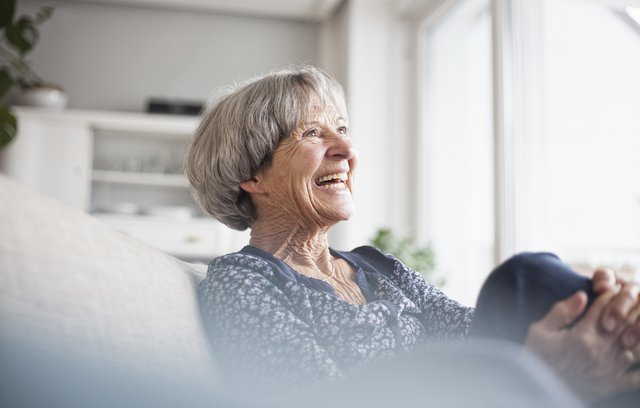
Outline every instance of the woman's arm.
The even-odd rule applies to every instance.
[[[430,340],[446,340],[467,339],[475,309],[463,305],[449,297],[439,289],[425,280],[420,274],[409,267],[393,256],[386,256],[391,263],[392,274],[387,275],[403,292],[410,299],[417,305],[421,312],[420,317]]]

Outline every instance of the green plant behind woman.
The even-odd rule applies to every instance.
[[[418,246],[413,238],[403,237],[396,236],[389,228],[380,228],[371,240],[371,244],[379,249],[383,252],[391,254],[398,258],[406,265],[418,272],[422,274],[425,279],[436,286],[441,287],[446,283],[446,279],[435,272],[435,256],[431,247],[427,246]]]
[[[35,47],[39,38],[39,32],[37,26],[48,19],[53,11],[53,7],[42,6],[34,17],[26,15],[16,16],[15,11],[16,0],[0,0],[0,148],[4,147],[14,138],[17,132],[17,120],[10,106],[12,92],[15,88],[24,89],[42,84],[41,78],[32,70],[26,57],[29,52]]]

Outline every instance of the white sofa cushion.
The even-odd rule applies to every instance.
[[[205,333],[201,324],[195,289],[203,271],[196,271],[181,262],[121,233],[116,232],[89,216],[31,192],[6,177],[0,176],[0,342],[6,344],[14,342],[40,350],[76,358],[100,359],[127,369],[157,372],[163,370],[184,379],[192,378],[211,382],[213,387],[219,383],[212,363]]]

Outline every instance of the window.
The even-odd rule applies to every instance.
[[[431,243],[435,253],[438,273],[446,277],[447,294],[465,303],[474,304],[477,288],[493,265],[494,251],[492,119],[491,92],[491,23],[487,0],[466,0],[459,2],[442,18],[424,30],[422,39],[425,47],[425,114],[421,115],[423,134],[419,163],[422,183],[419,187],[422,226],[419,230],[427,235],[423,238]]]
[[[541,102],[537,117],[532,111],[524,113],[542,124],[540,135],[533,135],[540,148],[526,152],[530,162],[524,177],[526,185],[532,186],[527,192],[532,205],[527,216],[525,249],[556,251],[565,260],[582,267],[591,268],[601,264],[622,268],[640,264],[640,91],[640,28],[627,14],[624,7],[600,2],[573,0],[548,0],[541,2],[543,30],[539,40],[541,44]]]
[[[625,1],[547,0],[445,0],[432,3],[418,32],[419,78],[422,85],[419,94],[420,151],[418,164],[420,173],[418,231],[427,231],[422,238],[433,245],[440,273],[447,277],[447,293],[467,304],[473,304],[481,283],[495,264],[515,253],[529,250],[554,252],[579,269],[589,271],[602,264],[633,272],[640,264],[640,75],[640,28],[627,11]]]

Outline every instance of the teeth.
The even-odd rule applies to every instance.
[[[348,174],[346,173],[335,173],[337,174],[333,174],[325,176],[324,176],[316,180],[316,183],[320,183],[331,180],[336,179],[344,182],[348,180]]]
[[[339,183],[323,185],[319,186],[320,188],[327,189],[345,189],[347,188],[345,184],[346,183]]]

